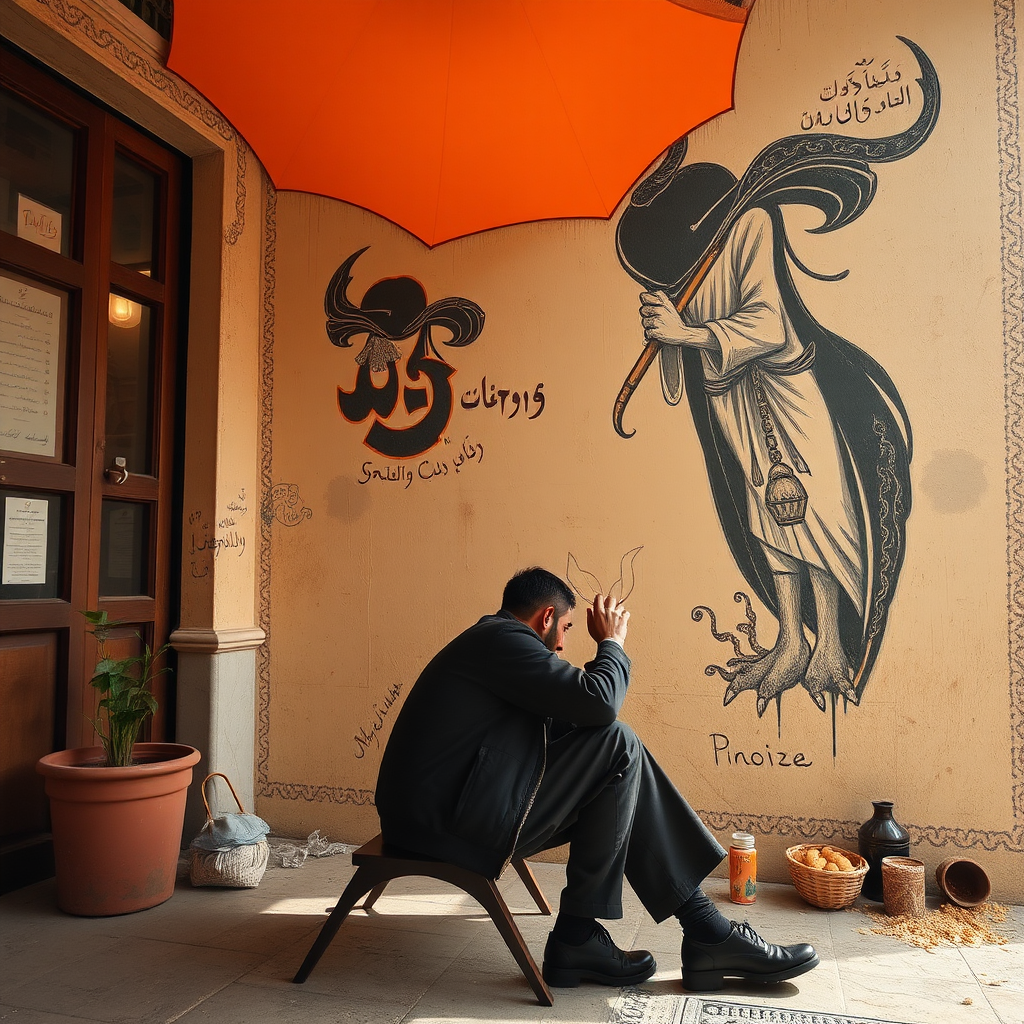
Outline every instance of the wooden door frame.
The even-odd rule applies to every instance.
[[[93,667],[92,640],[78,611],[91,607],[109,610],[111,617],[144,624],[145,640],[155,647],[167,639],[177,611],[169,603],[179,590],[171,561],[176,489],[175,430],[177,420],[175,378],[178,367],[179,295],[181,216],[182,175],[186,159],[136,129],[67,82],[3,46],[0,85],[76,133],[68,257],[4,232],[2,265],[16,275],[37,279],[68,293],[62,444],[58,462],[5,452],[0,460],[0,481],[7,487],[67,494],[61,538],[63,556],[61,593],[54,599],[3,602],[4,632],[54,631],[61,639],[58,678],[66,712],[53,725],[54,748],[95,743],[88,719],[94,714],[96,697],[89,685]],[[154,307],[152,350],[152,475],[137,475],[119,489],[106,481],[103,442],[106,407],[106,375],[97,372],[105,364],[108,322],[107,295],[111,288]],[[150,596],[97,598],[100,576],[100,517],[104,498],[144,501],[151,504],[149,559],[146,575]],[[118,152],[159,176],[152,276],[147,277],[110,260],[114,159]],[[161,706],[149,729],[153,738],[167,738],[175,716],[168,703],[173,693],[162,675],[154,689]],[[78,572],[71,572],[73,558],[83,558]]]

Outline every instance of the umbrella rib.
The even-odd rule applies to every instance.
[[[441,183],[444,179],[444,167],[447,149],[446,145],[447,139],[448,114],[451,89],[452,62],[451,58],[454,32],[455,0],[451,1],[449,8],[450,12],[449,29],[449,54],[447,76],[445,91],[445,103],[441,134],[442,138],[441,147],[441,158],[438,169],[438,186],[436,191],[435,212],[429,246],[433,245],[438,233],[438,222],[441,203]]]
[[[592,170],[585,150],[577,134],[575,125],[570,117],[556,79],[552,72],[551,66],[548,60],[548,56],[538,37],[524,0],[519,0],[526,21],[534,37],[537,48],[542,57],[554,90],[558,98],[566,120],[596,194],[604,205],[608,206]],[[605,211],[610,214],[611,210]]]

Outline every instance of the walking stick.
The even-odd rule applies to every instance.
[[[645,346],[626,378],[615,401],[613,409],[613,425],[616,432],[625,439],[632,437],[636,431],[624,432],[622,421],[625,409],[633,393],[659,353],[662,343],[651,339]],[[724,241],[724,231],[720,230],[701,263],[693,274],[676,304],[677,311],[682,313],[697,291],[720,252]]]

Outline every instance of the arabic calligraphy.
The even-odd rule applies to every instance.
[[[470,409],[481,407],[499,409],[499,414],[509,419],[515,418],[522,410],[525,419],[535,420],[544,411],[546,400],[543,391],[544,383],[538,383],[531,394],[528,389],[519,392],[497,387],[493,382],[488,387],[486,374],[482,379],[480,387],[467,390],[461,397],[460,403],[463,408]],[[535,408],[534,413],[529,412],[531,400]]]
[[[212,551],[215,557],[218,557],[222,550],[237,549],[239,557],[243,554],[246,542],[246,537],[234,529],[227,531],[223,536],[210,531],[210,524],[203,522],[199,528],[200,535],[197,541],[196,532],[193,528],[191,533],[189,554],[195,554],[205,551]]]
[[[804,110],[801,120],[801,130],[808,131],[815,127],[825,128],[834,124],[845,125],[852,120],[862,125],[872,117],[905,104],[910,107],[913,97],[913,86],[910,82],[901,84],[897,92],[893,87],[902,79],[899,69],[891,69],[888,59],[876,67],[874,57],[858,60],[843,80],[838,78],[823,87],[819,94],[819,100],[828,106],[820,107],[814,112]],[[874,91],[885,88],[884,93]]]
[[[473,443],[467,435],[453,456],[441,458],[426,458],[417,463],[388,464],[380,467],[370,460],[363,462],[356,482],[361,485],[372,483],[393,483],[406,490],[416,481],[430,481],[460,474],[471,462],[482,463],[484,454],[483,443]],[[445,444],[450,444],[450,439],[445,438]]]

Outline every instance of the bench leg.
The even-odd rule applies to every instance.
[[[392,876],[368,866],[360,866],[351,879],[320,931],[302,964],[293,979],[294,983],[301,984],[305,981],[334,938],[345,919],[361,897],[375,888],[382,890]],[[381,873],[387,876],[382,880]]]
[[[528,863],[523,858],[516,858],[513,862],[513,866],[530,894],[543,914],[552,915],[552,908],[536,879]]]
[[[361,909],[365,911],[369,911],[380,897],[383,893],[387,886],[388,881],[386,880],[374,887],[363,902]]]
[[[457,883],[481,904],[488,913],[532,988],[540,1005],[553,1006],[553,997],[538,968],[511,914],[494,881],[487,879],[482,876],[476,876],[471,880],[465,879]]]

